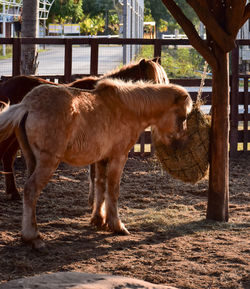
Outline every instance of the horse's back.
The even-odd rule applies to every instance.
[[[90,76],[91,77],[87,77],[80,79],[68,84],[67,86],[81,89],[86,89],[90,90],[94,89],[99,79],[98,77]]]
[[[40,78],[32,76],[19,75],[21,76],[16,76],[9,79],[1,83],[0,88],[0,99],[4,98],[8,98],[11,104],[15,104],[20,102],[21,100],[22,102],[23,97],[34,88],[43,84],[52,84],[52,82],[50,82],[41,78]]]
[[[48,84],[43,84],[37,87],[36,87],[27,94],[23,99],[22,103],[29,107],[33,111],[40,111],[44,110],[52,114],[55,114],[60,112],[60,110],[62,114],[67,107],[71,106],[74,95],[70,91],[70,90],[65,87],[61,86],[55,86]]]

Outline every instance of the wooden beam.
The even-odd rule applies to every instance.
[[[210,163],[209,186],[208,196],[207,219],[219,221],[228,221],[229,215],[228,216],[229,188],[229,152],[228,148],[229,142],[229,68],[228,53],[226,53],[217,48],[214,48],[219,62],[219,68],[213,71],[212,98],[212,122],[210,142]]]
[[[250,3],[248,3],[245,8],[245,9],[242,21],[241,22],[241,26],[243,26],[246,21],[250,18]]]
[[[231,88],[230,109],[230,157],[235,157],[237,154],[238,132],[238,116],[239,94],[239,46],[236,47],[236,48],[232,50],[231,58],[232,68],[232,77]]]
[[[246,4],[246,0],[242,1],[234,0],[227,0],[226,5],[226,22],[228,33],[230,33],[235,39],[236,37],[238,32],[242,25],[241,25],[244,14]]]
[[[13,41],[13,45],[12,62],[12,76],[15,76],[20,75],[21,71],[21,38],[14,38]]]
[[[156,41],[156,42],[154,46],[154,57],[160,58],[158,59],[159,63],[161,63],[161,50],[162,48],[160,43],[158,42],[160,41]]]
[[[65,77],[64,82],[67,83],[71,82],[72,66],[72,39],[66,39],[65,45],[65,49],[64,66],[64,75]]]
[[[211,67],[216,68],[217,66],[217,61],[209,46],[208,47],[207,42],[200,38],[193,24],[192,23],[185,15],[176,3],[172,0],[162,0],[162,1],[166,7],[170,12],[179,24],[183,29],[189,39],[191,44],[207,61]]]
[[[235,44],[234,37],[226,32],[224,27],[221,26],[216,19],[214,14],[210,11],[209,7],[206,1],[200,2],[202,1],[196,0],[186,0],[188,4],[192,7],[209,32],[213,38],[213,39],[224,52],[228,52],[232,50],[236,45]]]
[[[91,52],[90,63],[90,75],[98,75],[98,59],[99,49],[98,40],[94,38],[92,39],[90,39]]]

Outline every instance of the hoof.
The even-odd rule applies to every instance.
[[[119,220],[117,222],[107,223],[106,225],[109,230],[117,234],[122,235],[130,235],[129,231],[128,231],[123,223]]]
[[[30,240],[26,240],[26,239],[22,237],[22,241],[26,244],[30,246],[31,246],[32,250],[43,253],[47,252],[47,250],[45,244],[40,236],[39,235],[36,239]]]
[[[121,235],[130,235],[130,232],[126,229],[125,225],[124,227],[117,231],[114,232],[118,234]]]
[[[102,216],[96,215],[92,217],[91,220],[91,225],[93,225],[99,228],[103,227],[104,225],[104,221]]]
[[[16,188],[14,189],[6,189],[6,194],[11,197],[8,198],[12,201],[16,201],[21,200],[21,197],[17,189]]]
[[[13,201],[20,201],[21,199],[21,195],[20,197],[19,193],[14,193],[16,194],[11,194],[11,196],[10,200]]]
[[[32,249],[40,252],[44,252],[46,250],[45,243],[41,240],[43,239],[40,238],[36,239],[32,241]]]
[[[90,195],[89,193],[88,203],[89,207],[93,209],[94,199],[93,195]]]

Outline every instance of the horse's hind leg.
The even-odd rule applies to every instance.
[[[38,161],[36,160],[34,171],[28,179],[24,186],[23,205],[22,233],[22,237],[23,241],[30,243],[34,249],[40,249],[45,246],[41,238],[38,229],[36,219],[36,203],[41,191],[48,182],[56,169],[58,165],[59,161],[51,156],[45,153],[41,153]],[[28,169],[32,172],[32,167]],[[33,163],[30,161],[29,166]]]
[[[89,206],[93,208],[94,200],[95,184],[95,164],[91,164],[89,167],[89,193],[88,200]]]
[[[93,199],[94,201],[93,206],[93,210],[91,220],[91,224],[96,225],[94,226],[101,227],[105,222],[105,217],[103,208],[104,204],[105,195],[106,187],[106,179],[107,161],[103,160],[95,164],[96,179],[95,180],[95,194],[93,194]]]
[[[120,180],[123,170],[125,164],[127,159],[127,155],[126,157],[125,155],[118,158],[114,158],[110,160],[109,161],[107,171],[107,189],[105,201],[106,219],[106,224],[110,230],[121,234],[125,234],[125,235],[129,234],[128,230],[126,229],[124,225],[121,221],[119,217],[118,210],[118,201],[120,185]]]
[[[3,155],[2,160],[4,173],[5,179],[6,193],[10,195],[12,200],[20,200],[20,196],[16,186],[13,167],[17,152],[19,148],[19,145],[17,141],[15,136],[14,135],[14,139],[12,142],[7,148]]]
[[[28,172],[28,178],[24,186],[23,203],[22,233],[22,237],[23,241],[30,243],[35,249],[39,249],[45,246],[42,241],[37,227],[36,218],[36,206],[37,200],[43,187],[47,184],[57,167],[59,163],[59,159],[52,153],[48,151],[37,151],[36,154],[33,151],[28,140],[24,126],[27,115],[26,115],[20,124],[19,128],[16,129],[16,135],[21,148],[24,155]]]

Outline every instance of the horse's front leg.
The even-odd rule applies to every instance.
[[[107,188],[105,202],[106,220],[106,224],[109,229],[114,232],[127,235],[129,232],[121,221],[119,217],[118,210],[118,201],[120,185],[120,180],[125,164],[127,160],[127,156],[123,156],[109,160],[107,171]]]
[[[93,208],[91,220],[91,224],[96,225],[94,226],[100,227],[104,225],[105,221],[104,207],[104,203],[106,187],[106,178],[107,162],[105,159],[94,164],[95,166],[95,192],[92,192],[93,196]]]
[[[89,206],[93,208],[94,200],[95,184],[95,163],[89,166],[89,193],[88,200]]]

